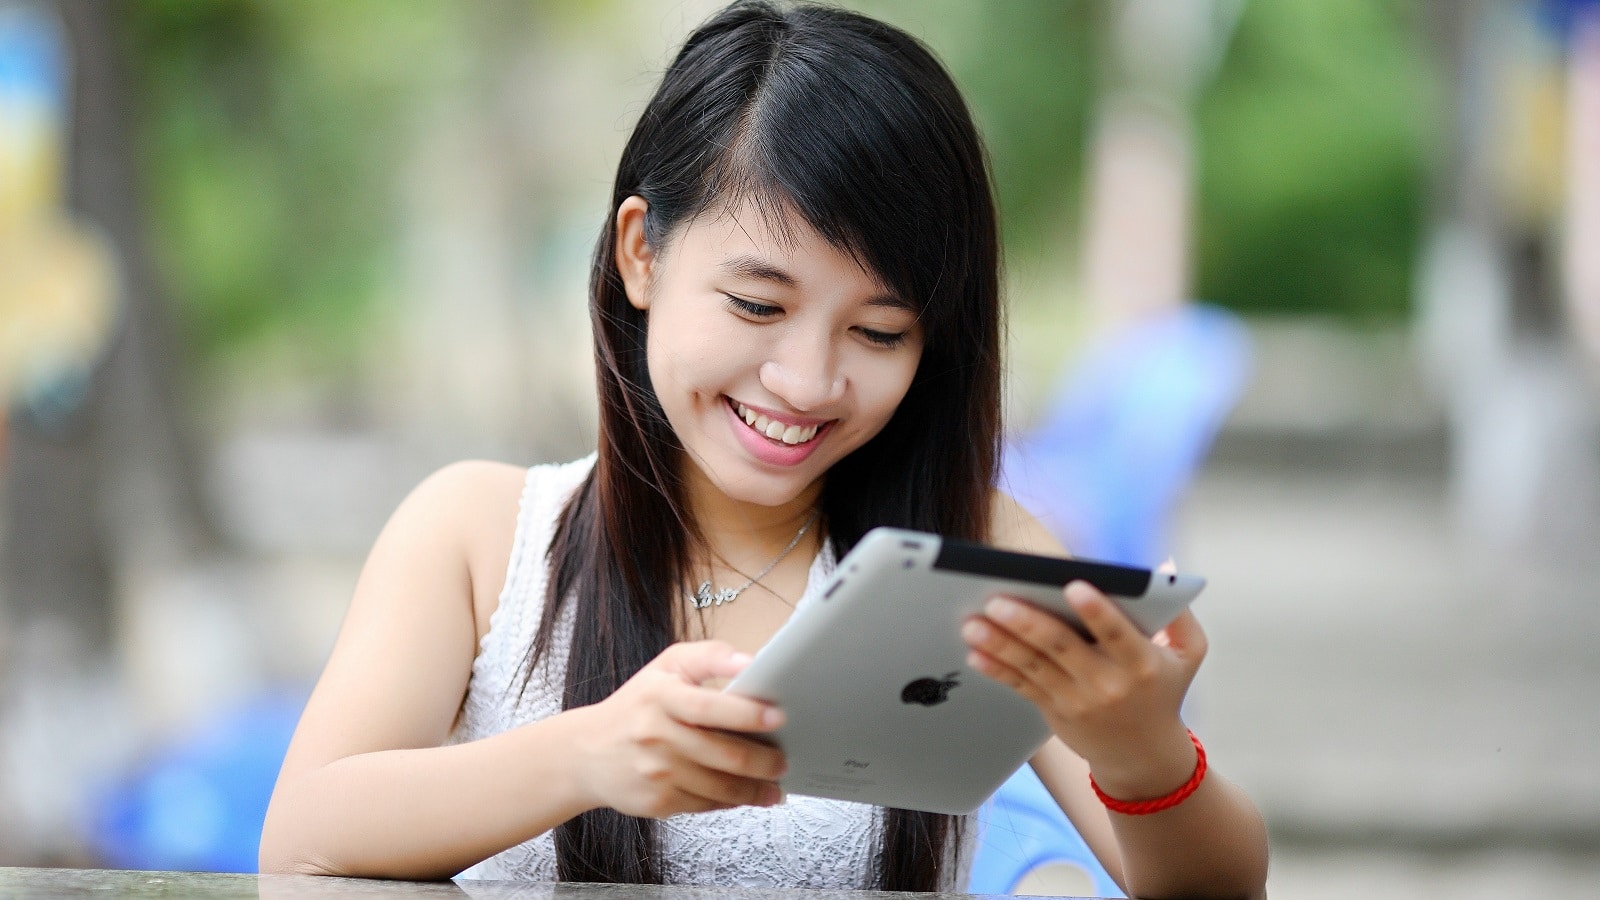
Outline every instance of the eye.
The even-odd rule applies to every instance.
[[[870,342],[881,347],[890,348],[901,345],[906,340],[908,332],[893,333],[864,328],[859,328],[860,333]]]
[[[729,294],[724,294],[728,305],[736,311],[745,315],[758,318],[767,318],[783,312],[780,307],[755,302]]]

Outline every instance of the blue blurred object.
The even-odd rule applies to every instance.
[[[1199,467],[1246,382],[1251,366],[1251,345],[1245,326],[1232,314],[1214,307],[1194,305],[1122,329],[1094,346],[1061,384],[1054,402],[1033,432],[1013,438],[1004,452],[1001,484],[1079,557],[1150,567],[1159,564],[1169,553],[1167,530],[1173,506]]]
[[[1013,892],[1026,874],[1045,865],[1063,863],[1073,865],[1085,871],[1092,883],[1094,896],[1108,898],[1125,896],[1062,813],[1059,807],[1030,767],[1024,764],[980,810],[979,842],[967,890],[972,893],[1000,894]]]
[[[11,106],[24,105],[54,114],[58,119],[65,100],[66,50],[59,22],[40,8],[28,6],[0,7],[0,105]]]
[[[1096,344],[1062,382],[1053,405],[1034,431],[1011,440],[1004,452],[1001,484],[1077,556],[1149,567],[1167,558],[1169,520],[1176,501],[1193,478],[1249,377],[1252,353],[1248,332],[1236,316],[1214,307],[1191,305],[1128,327]],[[1010,893],[1033,868],[1058,861],[1086,869],[1101,897],[1122,895],[1028,765],[1021,767],[980,811],[980,837],[968,890],[974,893]]]
[[[1534,6],[1534,14],[1539,22],[1549,31],[1554,39],[1564,45],[1570,42],[1579,22],[1586,19],[1591,21],[1600,16],[1600,0],[1542,0]]]
[[[91,845],[109,868],[180,871],[255,872],[262,825],[275,780],[307,696],[302,692],[282,692],[262,696],[210,719],[192,733],[160,750],[103,796],[92,823]]]

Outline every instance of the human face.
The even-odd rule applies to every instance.
[[[792,221],[789,241],[773,234],[753,206],[708,214],[677,230],[660,249],[643,245],[643,199],[625,200],[618,214],[618,264],[631,302],[648,314],[647,357],[652,383],[666,416],[698,473],[728,500],[771,507],[813,502],[824,475],[835,463],[871,439],[887,424],[909,387],[920,359],[923,337],[914,308],[800,220]]]

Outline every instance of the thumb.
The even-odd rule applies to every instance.
[[[1156,635],[1154,639],[1157,644],[1170,648],[1182,657],[1203,657],[1207,647],[1207,640],[1205,634],[1198,621],[1191,610],[1186,609]]]
[[[715,679],[732,677],[744,669],[753,658],[748,654],[736,651],[732,646],[722,641],[709,640],[675,644],[668,648],[659,658],[665,669],[677,675],[689,683],[697,685]]]

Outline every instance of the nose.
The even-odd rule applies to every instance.
[[[825,408],[843,398],[847,381],[832,359],[832,354],[812,348],[795,348],[794,352],[770,360],[760,366],[759,375],[762,385],[797,411],[806,412]]]

